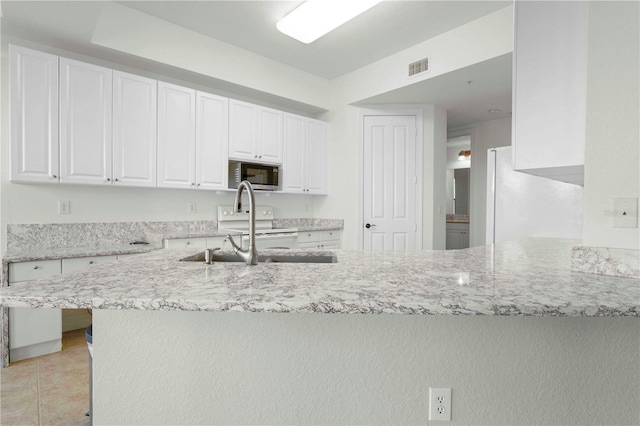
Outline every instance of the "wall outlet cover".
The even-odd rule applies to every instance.
[[[429,421],[451,421],[451,388],[429,388]]]

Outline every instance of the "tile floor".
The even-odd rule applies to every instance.
[[[85,414],[89,409],[89,391],[88,350],[83,329],[63,333],[63,351],[13,363],[8,368],[0,369],[0,425],[91,425],[90,420]]]

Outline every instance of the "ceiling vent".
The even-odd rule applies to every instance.
[[[424,72],[428,70],[428,58],[424,58],[424,59],[409,64],[409,76],[411,76]]]

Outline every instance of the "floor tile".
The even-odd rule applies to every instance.
[[[90,420],[85,415],[89,408],[89,390],[88,351],[83,329],[63,333],[63,351],[10,364],[9,368],[1,369],[2,410],[0,414],[0,425],[46,425],[53,424],[76,425],[90,425]]]

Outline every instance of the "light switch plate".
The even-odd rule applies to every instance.
[[[638,228],[638,198],[613,198],[613,210],[612,215],[613,227],[618,228]]]

